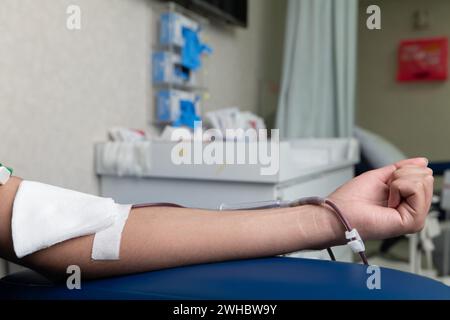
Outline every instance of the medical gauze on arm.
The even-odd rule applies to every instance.
[[[12,231],[13,244],[16,255],[20,258],[69,239],[92,234],[111,228],[118,230],[117,223],[128,217],[128,212],[124,213],[123,207],[115,203],[112,199],[99,197],[36,182],[28,181],[22,181],[19,187],[13,204]],[[102,250],[108,252],[107,256],[118,257],[118,252],[115,252],[116,247]],[[114,235],[111,239],[116,239],[118,235]]]
[[[119,258],[121,238],[122,232],[129,215],[132,205],[121,205],[117,204],[117,208],[118,214],[116,217],[115,222],[109,227],[96,233],[93,244],[92,253],[91,257],[95,260],[118,260]]]

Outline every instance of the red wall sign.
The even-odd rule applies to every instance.
[[[447,79],[448,73],[448,38],[430,38],[428,39],[405,40],[400,43],[398,54],[398,63],[397,80],[400,82],[423,81],[442,81]]]

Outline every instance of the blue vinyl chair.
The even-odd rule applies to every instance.
[[[93,299],[148,300],[174,299],[191,300],[286,300],[309,299],[450,299],[450,288],[439,282],[412,274],[384,268],[380,268],[380,289],[368,289],[367,282],[370,275],[365,265],[318,260],[279,257],[224,262],[189,266],[91,281],[81,282],[81,290],[69,290],[64,283],[52,283],[36,273],[29,271],[22,272],[8,276],[0,280],[0,299],[18,299],[89,300]]]

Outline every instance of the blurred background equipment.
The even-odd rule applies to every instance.
[[[201,92],[205,89],[202,85],[199,74],[202,64],[202,57],[206,54],[212,54],[212,49],[201,41],[200,36],[202,29],[202,21],[205,25],[205,20],[184,8],[170,2],[168,4],[157,8],[161,11],[159,15],[159,35],[152,61],[153,65],[152,74],[156,100],[155,106],[156,112],[155,124],[163,125],[182,126],[194,129],[194,123],[201,120]]]

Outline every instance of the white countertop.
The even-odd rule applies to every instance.
[[[199,180],[232,181],[279,184],[311,178],[312,176],[354,165],[359,162],[359,147],[356,139],[295,139],[297,140],[282,141],[279,145],[279,172],[272,175],[261,175],[261,168],[268,166],[257,164],[247,164],[243,165],[231,164],[188,164],[176,165],[171,160],[171,154],[176,142],[151,141],[139,142],[138,151],[128,151],[125,156],[135,154],[134,158],[128,158],[128,167],[123,165],[124,155],[118,157],[114,151],[124,146],[128,150],[132,150],[136,143],[123,143],[117,142],[99,143],[95,145],[96,171],[98,175],[131,176],[136,176],[144,178],[156,177],[161,178],[192,179]]]

